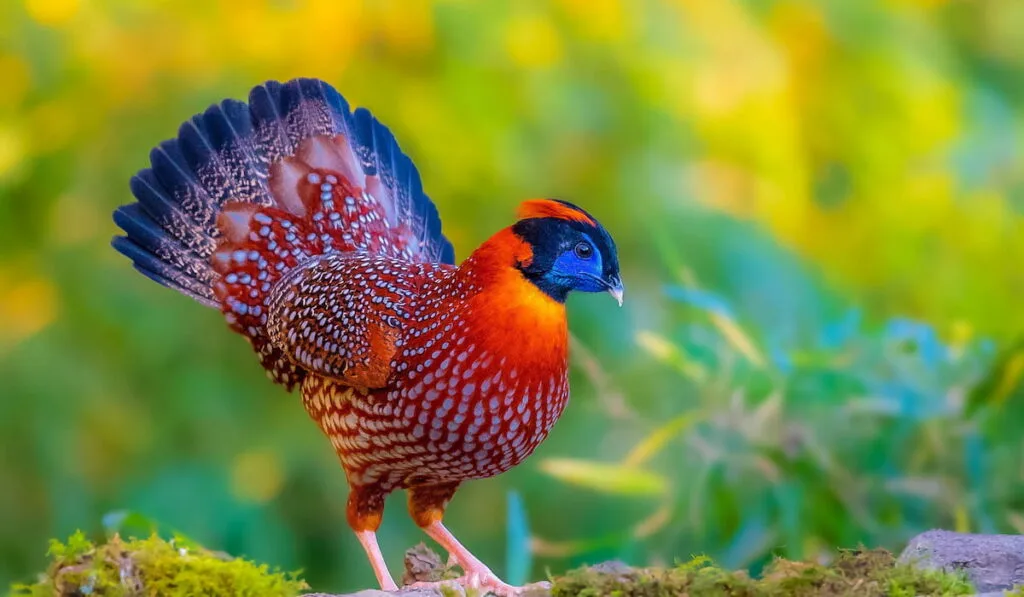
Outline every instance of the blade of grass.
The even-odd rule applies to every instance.
[[[646,330],[641,330],[635,335],[635,340],[640,347],[655,359],[672,367],[688,378],[699,383],[706,381],[708,376],[706,368],[688,358],[686,354],[677,346],[662,336]]]
[[[634,496],[654,496],[666,494],[668,486],[667,479],[659,474],[635,467],[579,459],[551,458],[540,463],[540,469],[547,474],[564,482],[608,494]]]
[[[623,460],[622,465],[628,467],[640,467],[663,450],[668,443],[698,423],[706,419],[706,413],[699,411],[692,411],[678,416],[656,429],[633,448]]]
[[[752,339],[733,318],[723,313],[717,312],[710,312],[709,317],[711,321],[730,345],[754,365],[760,368],[765,367],[766,362],[765,358]]]

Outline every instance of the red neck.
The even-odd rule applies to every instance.
[[[560,366],[564,371],[567,349],[567,325],[564,305],[551,298],[524,277],[518,266],[529,263],[532,258],[532,248],[511,231],[510,227],[498,232],[479,247],[459,268],[458,276],[471,287],[467,317],[474,329],[475,340],[496,353],[515,353],[518,360],[544,367]]]

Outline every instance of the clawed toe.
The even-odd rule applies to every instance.
[[[543,582],[535,583],[521,587],[512,586],[505,583],[492,574],[467,574],[455,579],[449,580],[429,582],[417,582],[407,586],[406,588],[417,589],[441,589],[442,587],[451,588],[459,587],[469,594],[469,590],[476,590],[480,596],[492,594],[501,597],[516,597],[535,589],[546,589],[550,587],[549,583]]]
[[[417,583],[412,587],[429,586],[436,588],[455,585],[461,587],[469,595],[479,596],[492,594],[501,597],[510,597],[528,594],[534,590],[543,587],[546,583],[518,587],[507,584],[501,580],[485,565],[456,540],[438,519],[423,527],[424,531],[449,553],[449,566],[456,565],[464,571],[464,575],[452,581],[442,581],[438,583]]]
[[[443,581],[419,581],[404,586],[402,590],[409,589],[422,589],[435,590],[441,593],[440,589],[445,588],[452,588],[459,585],[458,580],[445,580]]]

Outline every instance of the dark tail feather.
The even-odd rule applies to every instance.
[[[128,235],[113,238],[112,246],[123,254],[131,258],[136,269],[154,281],[183,293],[208,306],[216,306],[216,302],[209,297],[209,287],[202,282],[208,270],[208,266],[187,250],[175,239],[165,234],[164,230],[145,212],[139,203],[119,207],[114,213],[114,220]],[[167,267],[173,263],[175,267]]]
[[[380,196],[375,199],[385,206],[394,229],[408,231],[415,260],[454,263],[453,247],[443,235],[436,208],[422,190],[419,176],[412,162],[401,151],[390,132],[363,108],[351,113],[345,99],[327,83],[313,79],[297,79],[283,84],[271,81],[252,89],[248,103],[228,99],[183,123],[176,139],[163,142],[150,153],[151,167],[140,171],[131,181],[131,190],[138,202],[115,210],[114,221],[126,234],[113,239],[114,248],[131,259],[137,269],[150,278],[212,307],[219,304],[213,290],[218,277],[209,260],[218,244],[217,217],[226,202],[271,206],[276,204],[268,183],[271,165],[295,154],[303,140],[322,135],[344,135],[365,177],[378,176]]]

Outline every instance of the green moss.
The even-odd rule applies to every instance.
[[[717,567],[707,558],[700,557],[672,568],[634,568],[613,562],[579,569],[553,579],[550,594],[556,597],[727,597],[798,597],[825,596],[876,597],[914,597],[918,595],[969,595],[975,593],[963,576],[933,571],[925,571],[899,564],[887,550],[843,550],[829,565],[775,560],[758,579]],[[146,539],[122,540],[117,536],[101,546],[92,543],[81,533],[75,533],[66,542],[52,541],[49,552],[52,562],[37,584],[16,586],[11,597],[89,596],[98,595],[115,597],[142,596],[229,595],[271,597],[297,595],[308,586],[294,577],[252,562],[205,549],[183,540],[166,541],[154,535]],[[459,575],[459,570],[443,562],[437,555],[422,544],[407,551],[404,582],[449,580]],[[453,587],[441,587],[444,597],[462,594]],[[528,595],[548,595],[548,591],[539,588]],[[1024,597],[1024,590],[1007,594]]]
[[[892,554],[883,550],[842,551],[831,565],[825,565],[777,560],[767,568],[761,578],[753,579],[743,572],[731,572],[716,567],[706,558],[699,558],[675,568],[632,568],[607,564],[591,568],[580,569],[553,580],[552,594],[556,597],[665,597],[683,595],[691,596],[772,597],[792,596],[911,597],[918,595],[969,595],[975,593],[963,576],[933,571],[923,571],[898,564]]]
[[[116,535],[105,544],[95,545],[78,531],[65,542],[52,541],[48,554],[53,561],[36,584],[14,586],[11,596],[36,597],[101,595],[110,597],[145,596],[239,595],[246,596],[290,597],[309,587],[302,581],[268,567],[194,546],[183,547],[164,540],[155,535],[145,539],[132,539],[125,541]]]

